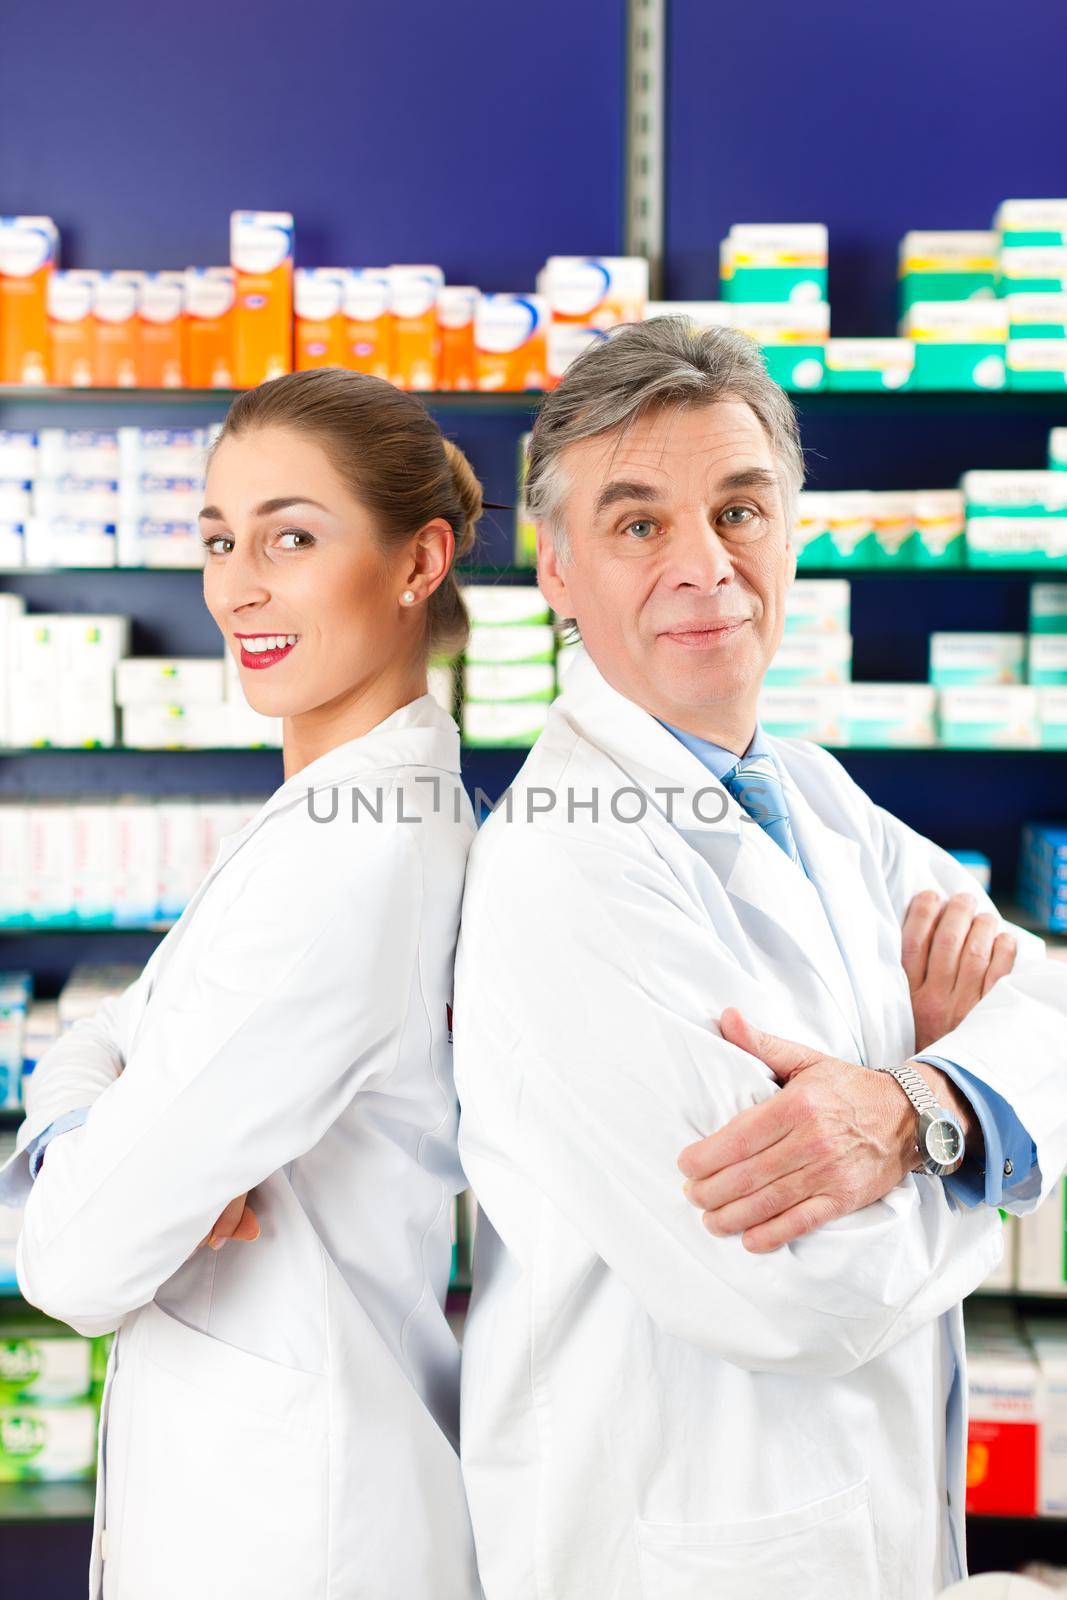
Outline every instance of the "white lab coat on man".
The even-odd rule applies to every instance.
[[[745,1252],[739,1237],[712,1237],[681,1190],[680,1150],[777,1090],[769,1068],[720,1037],[716,1018],[731,1004],[758,1027],[865,1065],[904,1062],[916,1045],[908,986],[901,964],[901,920],[919,889],[977,889],[955,860],[871,803],[827,751],[795,739],[771,740],[808,879],[669,730],[610,686],[582,650],[510,797],[482,828],[470,855],[456,973],[455,1056],[462,1161],[480,1202],[473,1300],[464,1342],[461,1436],[465,1477],[486,1600],[925,1600],[960,1573],[964,1555],[964,1397],[961,1300],[990,1272],[1002,1250],[997,1211],[958,1206],[937,1179],[910,1176],[880,1202],[765,1256]],[[1021,931],[1017,964],[961,1025],[929,1047],[976,1074],[1010,1101],[1036,1141],[1044,1193],[1067,1159],[1067,972]],[[1020,1212],[1038,1203],[1035,1182],[1012,1200]]]
[[[211,871],[136,983],[56,1041],[33,1074],[19,1149],[61,1114],[91,1104],[85,1126],[54,1137],[32,1189],[24,1153],[3,1174],[9,1200],[27,1202],[17,1255],[18,1279],[27,1299],[87,1335],[117,1329],[104,1395],[90,1596],[116,1600],[388,1600],[404,1595],[469,1600],[479,1593],[457,1452],[458,1350],[442,1310],[450,1268],[450,1199],[465,1184],[455,1150],[456,1115],[447,1014],[465,861],[475,821],[460,781],[457,725],[427,694],[293,774],[242,829],[222,840]],[[247,1190],[263,1231],[256,1242],[195,1249],[229,1199]]]

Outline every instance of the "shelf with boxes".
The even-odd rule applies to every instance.
[[[802,415],[812,412],[849,412],[882,414],[905,408],[923,412],[949,408],[963,413],[1035,411],[1061,415],[1067,408],[1067,387],[1062,391],[985,390],[960,388],[890,389],[860,390],[823,388],[810,391],[783,384]],[[0,384],[0,406],[25,405],[32,408],[70,406],[85,412],[117,407],[127,411],[160,407],[179,415],[184,410],[213,410],[221,415],[242,390],[226,389],[73,388],[57,385]],[[536,410],[545,398],[545,390],[476,391],[418,390],[419,398],[433,411],[478,414],[525,414]],[[672,308],[665,302],[660,309],[665,314]]]
[[[551,387],[581,350],[619,325],[666,313],[685,314],[698,326],[727,326],[744,332],[760,344],[773,377],[797,393],[946,391],[1067,393],[1067,201],[1004,201],[990,231],[909,233],[900,246],[900,316],[896,336],[847,339],[832,336],[828,292],[829,234],[825,224],[735,224],[720,247],[720,300],[650,302],[648,262],[639,257],[552,256],[526,291],[489,294],[472,285],[450,285],[436,264],[295,268],[296,226],[292,212],[234,211],[230,218],[229,265],[162,272],[58,270],[60,235],[51,217],[0,217],[0,382],[38,387],[48,382],[110,391],[167,388],[212,392],[247,387],[295,368],[338,366],[379,375],[419,392],[510,392]]]

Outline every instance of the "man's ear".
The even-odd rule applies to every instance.
[[[539,590],[552,608],[561,616],[570,615],[567,585],[563,575],[564,569],[559,561],[552,534],[545,523],[537,522],[536,528],[537,572]]]

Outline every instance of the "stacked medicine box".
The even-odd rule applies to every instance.
[[[1030,587],[1030,634],[1000,633],[933,633],[930,638],[930,682],[940,690],[940,741],[946,746],[1041,746],[1047,748],[1067,748],[1067,583],[1036,583]]]
[[[1067,827],[1033,822],[1024,825],[1021,843],[1019,887],[1019,900],[1025,911],[1046,931],[1067,934]]]
[[[140,749],[281,747],[281,719],[256,712],[245,699],[238,669],[229,652],[220,657],[129,657],[129,618],[118,614],[26,612],[22,596],[0,593],[0,746],[23,748],[107,748],[119,745]]]
[[[85,1338],[18,1302],[10,1302],[0,1313],[0,1483],[90,1481],[95,1477],[99,1407],[110,1337]]]
[[[214,860],[221,838],[240,829],[264,803],[260,799],[153,798],[145,796],[120,796],[94,800],[60,799],[46,801],[0,800],[0,929],[127,927],[135,928],[176,920]]]
[[[156,429],[126,427],[115,430],[69,430],[61,428],[0,432],[0,567],[199,567],[204,554],[197,526],[210,431],[202,428]]]
[[[470,637],[463,658],[461,724],[464,741],[471,746],[531,746],[545,726],[549,706],[556,694],[556,641],[548,603],[534,585],[508,586],[473,584],[464,587],[463,594],[471,620]]]
[[[729,309],[729,324],[758,341],[771,376],[785,388],[804,392],[822,388],[826,374],[826,349],[830,331],[830,309],[828,301],[828,230],[824,224],[734,224],[720,246],[720,280],[723,300]]]

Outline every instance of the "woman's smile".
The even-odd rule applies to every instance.
[[[258,669],[273,665],[287,657],[301,636],[296,634],[264,634],[235,635],[241,646],[240,662],[242,666]]]

